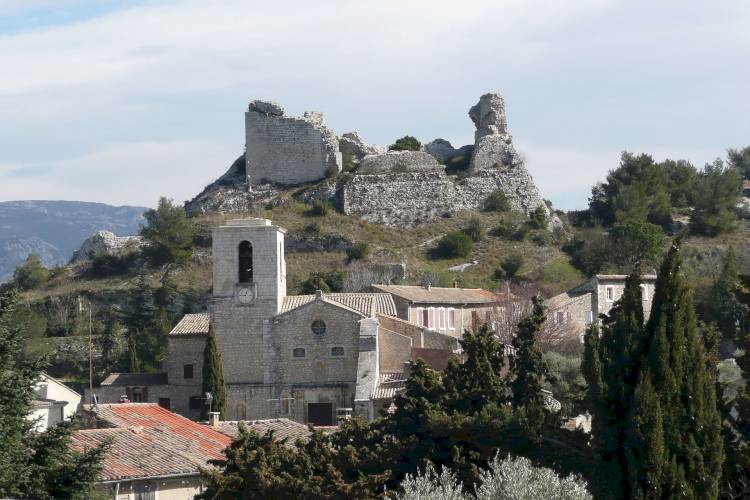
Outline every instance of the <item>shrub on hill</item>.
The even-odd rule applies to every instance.
[[[480,219],[476,217],[472,217],[468,222],[466,227],[464,228],[464,232],[470,237],[473,242],[477,242],[481,241],[484,236],[485,232],[484,225]]]
[[[16,286],[23,290],[28,290],[36,288],[47,282],[50,276],[50,272],[42,264],[37,254],[31,252],[22,264],[15,269],[13,277],[13,281]]]
[[[346,251],[349,262],[357,260],[362,260],[366,259],[369,255],[371,250],[370,245],[366,242],[357,242],[350,248]]]
[[[439,242],[435,251],[436,255],[444,258],[467,257],[472,253],[473,245],[471,238],[464,231],[455,231],[445,235]]]
[[[421,148],[421,143],[415,137],[407,135],[403,137],[396,140],[394,144],[390,145],[388,149],[392,151],[419,151]]]
[[[549,222],[545,207],[539,206],[529,214],[529,219],[528,224],[530,228],[535,229],[542,230],[546,230]]]
[[[505,212],[510,210],[510,204],[508,199],[503,190],[497,189],[490,194],[485,201],[484,206],[484,211]]]
[[[523,264],[523,257],[518,254],[514,254],[505,258],[496,271],[495,274],[496,279],[503,279],[514,280],[518,277],[518,273]]]
[[[697,188],[694,197],[694,207],[690,219],[690,227],[692,232],[707,236],[713,236],[730,231],[736,226],[737,219],[736,210],[736,204],[742,188],[742,181],[739,171],[732,167],[725,167],[722,161],[717,159],[713,164],[708,164],[698,176]]]
[[[92,277],[99,278],[103,278],[113,276],[125,275],[131,268],[136,258],[136,253],[128,253],[120,255],[101,252],[95,255],[90,263],[89,273]]]
[[[316,200],[313,204],[310,210],[307,211],[307,215],[314,216],[326,216],[332,208],[330,202],[323,200]]]

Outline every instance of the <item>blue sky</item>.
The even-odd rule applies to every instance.
[[[443,1],[342,0],[261,2],[242,0],[180,1],[48,0],[0,0],[0,199],[64,199],[153,206],[162,194],[183,202],[223,172],[243,150],[243,113],[248,101],[258,98],[280,101],[291,115],[308,110],[323,111],[328,125],[338,133],[357,130],[368,142],[386,144],[407,133],[426,141],[442,136],[457,146],[472,142],[473,126],[466,113],[482,93],[499,89],[506,97],[510,131],[542,193],[561,209],[584,207],[591,185],[617,165],[621,150],[652,153],[658,158],[686,158],[699,166],[725,154],[726,148],[750,145],[750,1],[736,0],[718,2],[581,0]]]

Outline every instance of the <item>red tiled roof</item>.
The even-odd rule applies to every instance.
[[[79,450],[93,447],[111,438],[112,444],[105,456],[102,480],[106,481],[144,477],[195,474],[199,474],[199,467],[206,467],[208,460],[224,458],[223,451],[231,442],[230,437],[208,426],[197,423],[152,403],[127,403],[119,404],[98,405],[95,409],[88,409],[87,413],[99,428],[79,430],[72,433],[72,447]]]
[[[430,287],[402,285],[371,285],[374,291],[392,294],[414,303],[468,304],[491,304],[498,301],[498,297],[492,292],[482,289]]]
[[[379,375],[378,384],[372,396],[372,399],[391,399],[406,388],[406,378],[403,373],[383,372]]]

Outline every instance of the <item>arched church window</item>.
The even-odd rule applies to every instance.
[[[238,279],[239,283],[252,283],[253,279],[253,252],[251,243],[247,241],[242,241],[239,246],[239,268]]]

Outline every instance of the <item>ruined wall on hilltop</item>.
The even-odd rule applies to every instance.
[[[322,113],[308,112],[301,118],[283,116],[283,107],[277,104],[261,101],[251,101],[246,114],[246,170],[252,184],[268,182],[286,185],[294,185],[317,181],[341,171],[341,154],[338,147],[338,138],[324,126]]]

